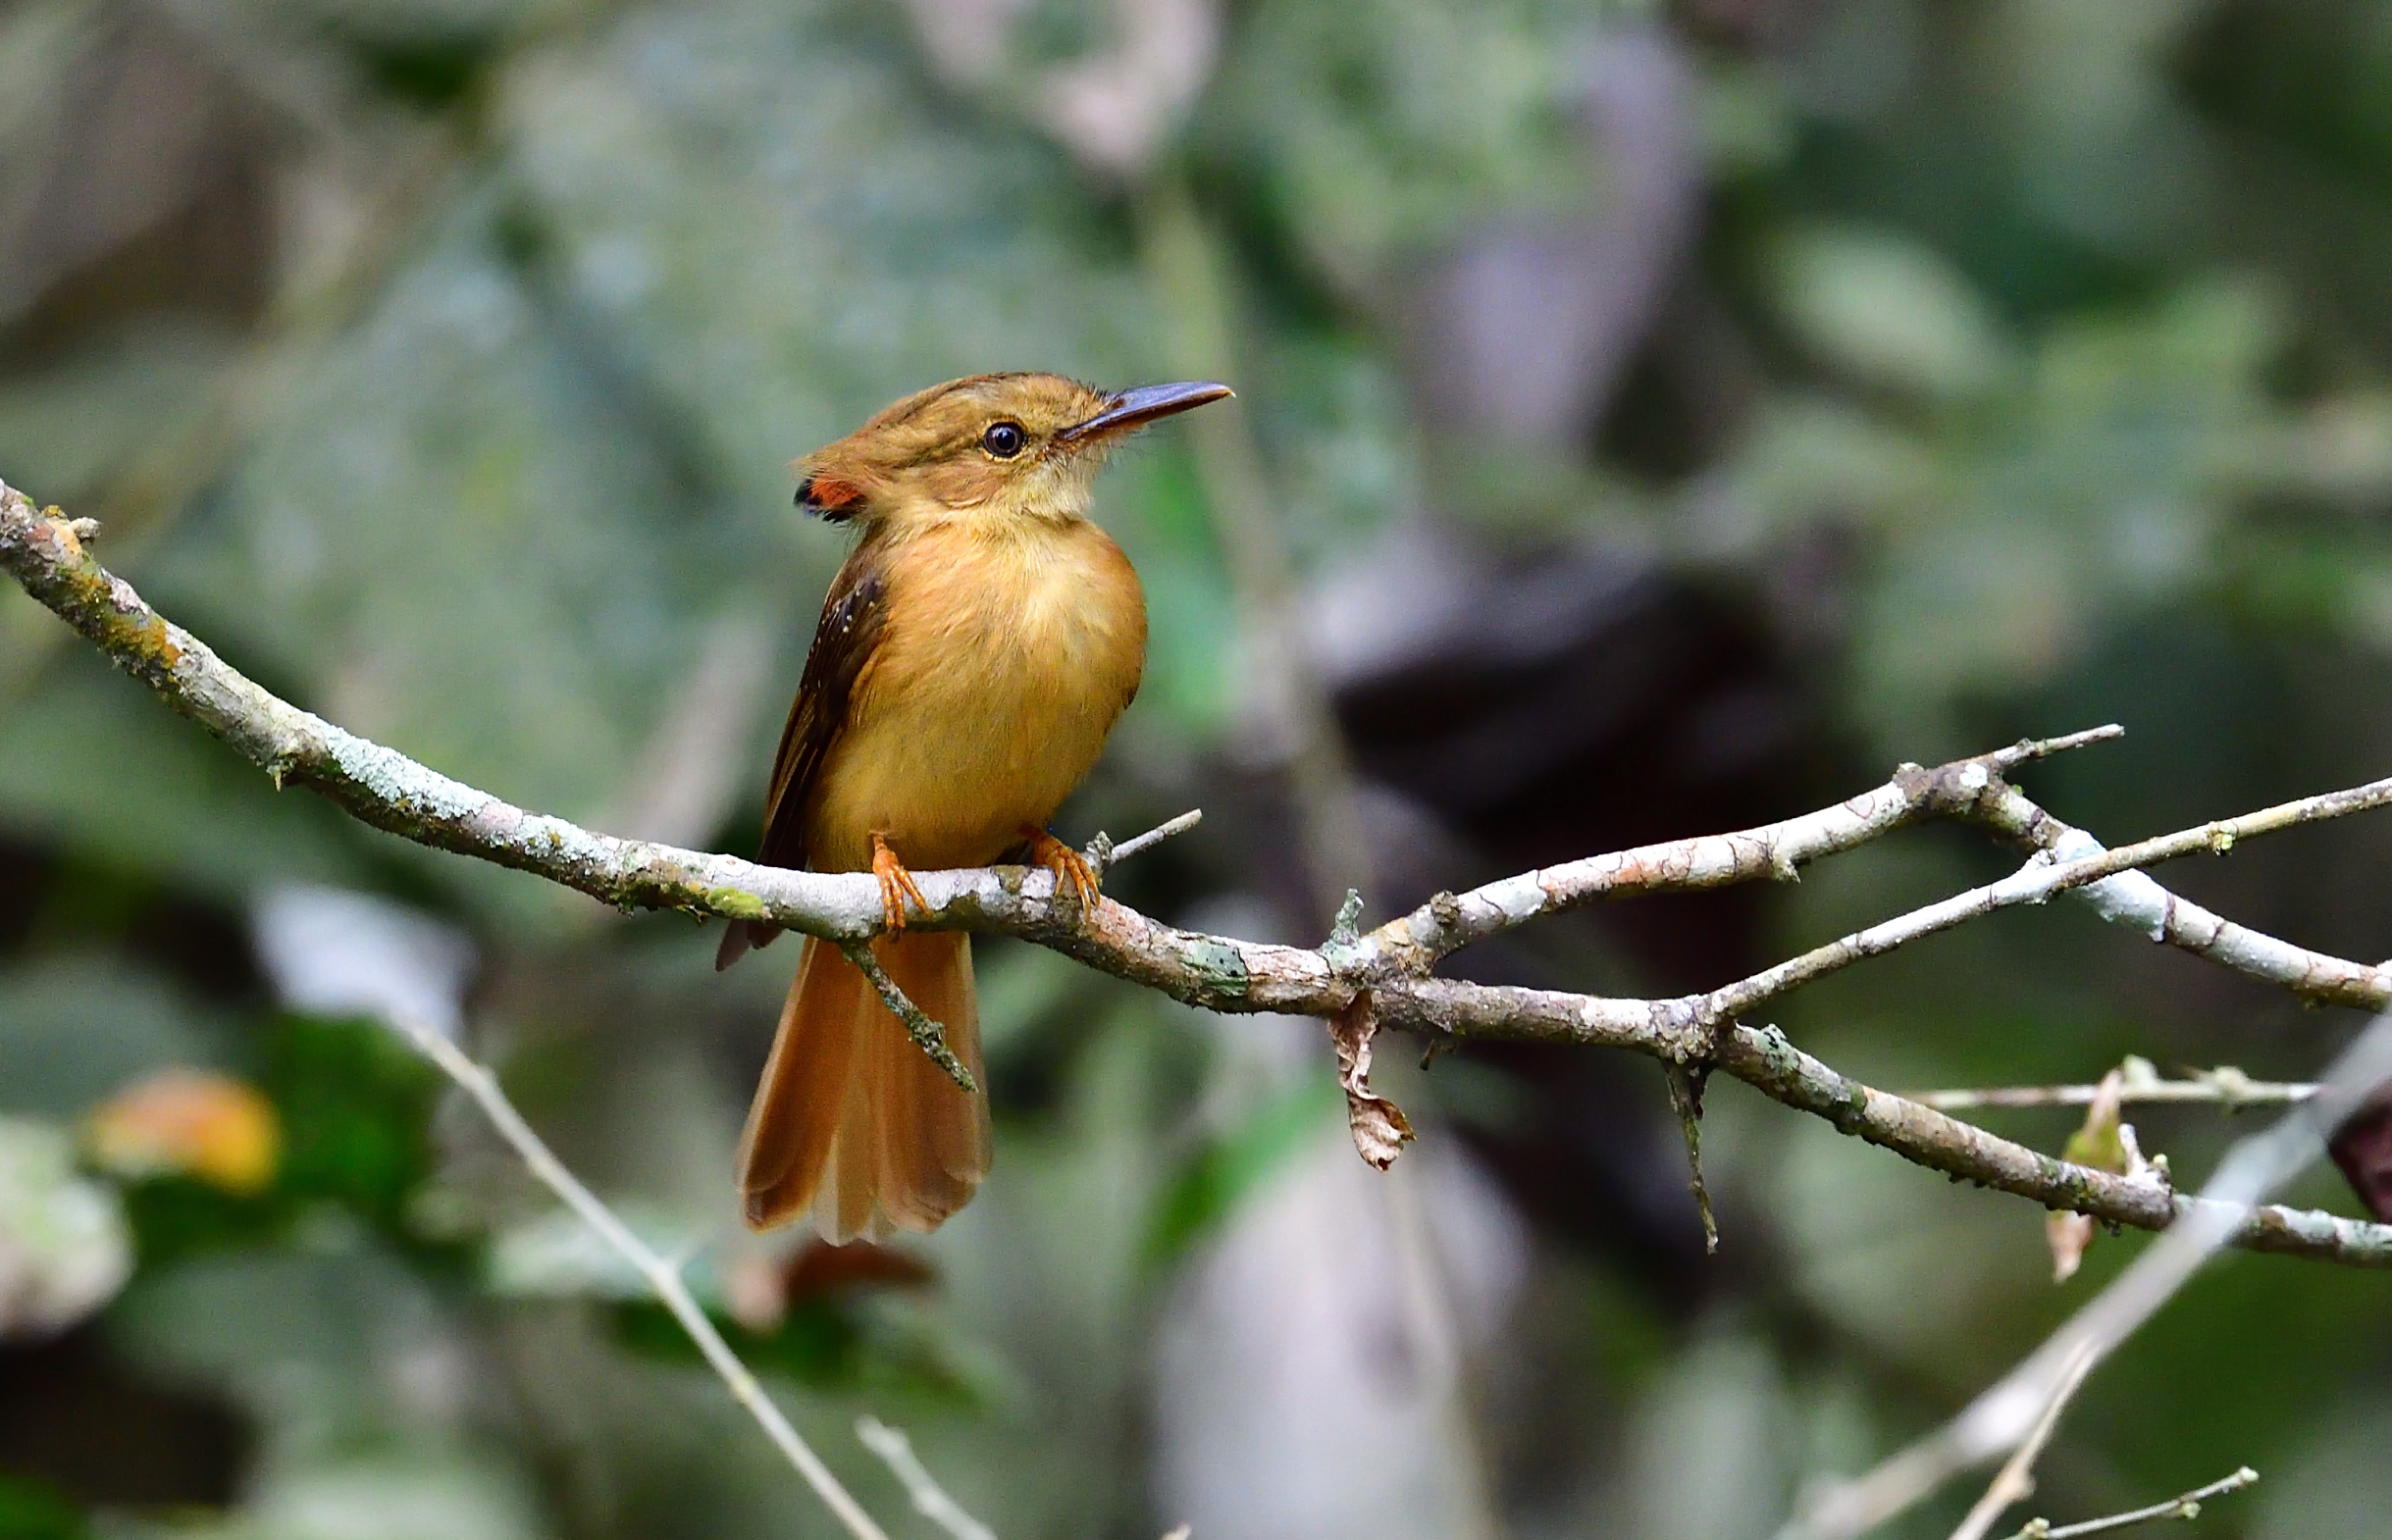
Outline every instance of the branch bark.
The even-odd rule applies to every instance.
[[[1798,867],[1931,816],[1974,820],[2044,854],[2014,878],[1873,929],[1903,940],[2000,906],[2077,890],[2106,916],[2315,999],[2377,1005],[2392,1000],[2392,970],[2309,951],[2220,919],[2124,868],[2314,816],[2332,816],[2392,798],[2392,783],[2379,783],[2110,852],[2040,808],[2002,778],[2018,764],[2119,734],[2114,727],[2021,744],[1932,769],[1903,765],[1887,784],[1830,808],[1756,829],[1650,846],[1524,874],[1430,903],[1363,937],[1337,933],[1316,950],[1178,930],[1106,898],[1089,915],[1056,899],[1052,873],[1013,866],[916,874],[931,911],[910,924],[1012,934],[1205,1009],[1337,1017],[1366,990],[1379,1023],[1436,1037],[1535,1039],[1627,1049],[1675,1064],[1709,1062],[1779,1101],[1933,1169],[2112,1223],[2161,1230],[2196,1205],[2161,1186],[2069,1164],[1842,1075],[1794,1047],[1777,1030],[1735,1023],[1734,1014],[1870,951],[1859,937],[1703,996],[1646,1001],[1492,986],[1436,977],[1428,970],[1459,948],[1535,917],[1611,897],[1793,876]],[[523,870],[613,905],[771,922],[844,945],[868,940],[882,924],[877,885],[869,875],[800,872],[603,834],[517,807],[303,711],[249,681],[98,564],[84,543],[90,531],[0,485],[0,567],[167,702],[224,740],[283,785],[305,784],[367,823],[421,844]],[[2236,1215],[2232,1244],[2349,1263],[2392,1267],[2392,1227],[2274,1206]]]

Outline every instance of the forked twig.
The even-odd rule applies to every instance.
[[[2056,1527],[2044,1518],[2032,1519],[2007,1540],[2076,1540],[2080,1537],[2153,1521],[2199,1517],[2204,1501],[2247,1488],[2259,1481],[2259,1472],[2246,1465],[2226,1477],[2164,1502],[2129,1512]]]

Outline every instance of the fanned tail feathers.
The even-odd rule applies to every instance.
[[[898,1230],[929,1231],[968,1202],[990,1163],[990,1130],[985,1094],[965,1094],[916,1046],[858,970],[834,947],[808,938],[743,1137],[739,1166],[746,1221],[759,1231],[790,1221],[810,1207],[816,1231],[836,1245],[861,1236],[879,1240]],[[873,953],[907,996],[943,1026],[950,1047],[979,1080],[982,1070],[967,934],[924,933],[875,939]]]

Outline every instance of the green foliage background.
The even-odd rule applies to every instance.
[[[1134,176],[1090,166],[1045,112],[1055,71],[1110,47],[1139,7],[828,0],[23,0],[0,11],[0,478],[104,523],[102,555],[238,665],[310,708],[512,800],[604,827],[738,847],[840,537],[791,514],[783,463],[925,382],[1026,366],[1123,384],[1223,369],[1239,387],[1302,575],[1329,578],[1390,528],[1428,517],[1482,549],[1621,548],[1771,620],[1802,672],[1838,789],[2015,737],[2123,720],[2129,740],[2035,772],[2034,791],[2112,841],[2380,775],[2392,743],[2392,22],[2366,0],[1243,1],[1218,10],[1219,60]],[[126,1191],[140,1264],[96,1330],[133,1378],[232,1407],[248,1432],[232,1506],[199,1514],[62,1499],[0,1462],[0,1534],[195,1532],[293,1539],[830,1533],[829,1520],[617,1279],[508,1286],[490,1258],[538,1239],[546,1200],[371,1027],[283,1015],[244,957],[243,918],[258,892],[298,881],[372,891],[445,919],[479,948],[471,1034],[573,1165],[650,1227],[732,1266],[728,1159],[779,966],[709,973],[710,938],[387,840],[239,766],[10,590],[0,616],[0,1114],[68,1124],[150,1067],[214,1063],[267,1088],[291,1141],[281,1186],[251,1201],[166,1181]],[[859,1408],[905,1423],[962,1501],[1007,1536],[1155,1534],[1148,1442],[1154,1337],[1180,1269],[1336,1115],[1313,1078],[1238,1094],[1224,1028],[1040,952],[984,946],[982,982],[999,1104],[999,1175],[966,1217],[926,1247],[937,1287],[838,1299],[740,1340],[878,1513],[902,1501],[845,1431]],[[1960,1403],[2135,1252],[2104,1238],[2077,1282],[2054,1289],[2034,1210],[1943,1182],[1721,1087],[1706,1141],[1731,1226],[1721,1283],[1690,1310],[1549,1241],[1479,1388],[1490,1491],[1509,1532],[1731,1540],[1769,1533],[1807,1477],[1856,1468]],[[2154,1500],[2251,1463],[2266,1480],[2201,1520],[2209,1536],[2376,1536],[2392,1504],[2392,1318],[2382,1278],[2247,1257],[2220,1264],[2095,1381],[2048,1463],[2039,1511],[2073,1515]],[[1615,411],[1572,442],[1508,443],[1432,409],[1406,329],[1421,274],[1479,231],[1616,211],[1629,168],[1574,115],[1587,58],[1657,35],[1686,70],[1693,232],[1654,312],[1700,312],[1705,350],[1630,368]],[[1782,1022],[1838,1066],[1887,1085],[2088,1081],[2125,1054],[2302,1079],[2349,1029],[2060,910],[1972,927],[1803,994]],[[1065,831],[1124,833],[1235,787],[1239,612],[1189,439],[1167,433],[1109,472],[1100,510],[1145,576],[1155,618],[1149,685]],[[2383,831],[2307,830],[2169,877],[2239,918],[2355,957],[2386,954]],[[1824,865],[1771,902],[1772,945],[1811,943],[2000,869],[1970,839],[1927,833]],[[1667,364],[1736,409],[1722,433],[1640,436],[1637,410]],[[1129,884],[1185,907],[1241,890],[1239,850],[1211,845]],[[1225,295],[1227,357],[1157,241],[1181,209]],[[2232,1132],[2211,1113],[2146,1117],[2143,1140],[2197,1173]],[[2066,1122],[2018,1112],[1999,1127],[2055,1152]],[[971,15],[1000,17],[996,55],[967,58]],[[2352,1211],[2322,1177],[2295,1197]]]

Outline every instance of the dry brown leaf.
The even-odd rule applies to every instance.
[[[2053,1255],[2054,1283],[2064,1283],[2080,1268],[2083,1256],[2095,1236],[2095,1222],[2090,1216],[2069,1210],[2055,1210],[2046,1214],[2047,1239]]]
[[[1382,1172],[1390,1167],[1406,1143],[1416,1135],[1398,1105],[1369,1089],[1368,1079],[1372,1058],[1372,1041],[1378,1027],[1368,990],[1362,992],[1328,1024],[1338,1062],[1338,1079],[1347,1099],[1350,1130],[1358,1152],[1364,1160]]]
[[[2128,1077],[2125,1069],[2111,1069],[2100,1082],[2081,1128],[2069,1137],[2062,1157],[2072,1163],[2131,1178],[2142,1176],[2153,1169],[2139,1148],[2134,1128],[2120,1120],[2121,1098]],[[2054,1282],[2065,1282],[2077,1271],[2097,1230],[2093,1218],[2083,1214],[2062,1210],[2047,1215],[2047,1238],[2054,1257]],[[2130,1058],[2129,1068],[2139,1062]]]

